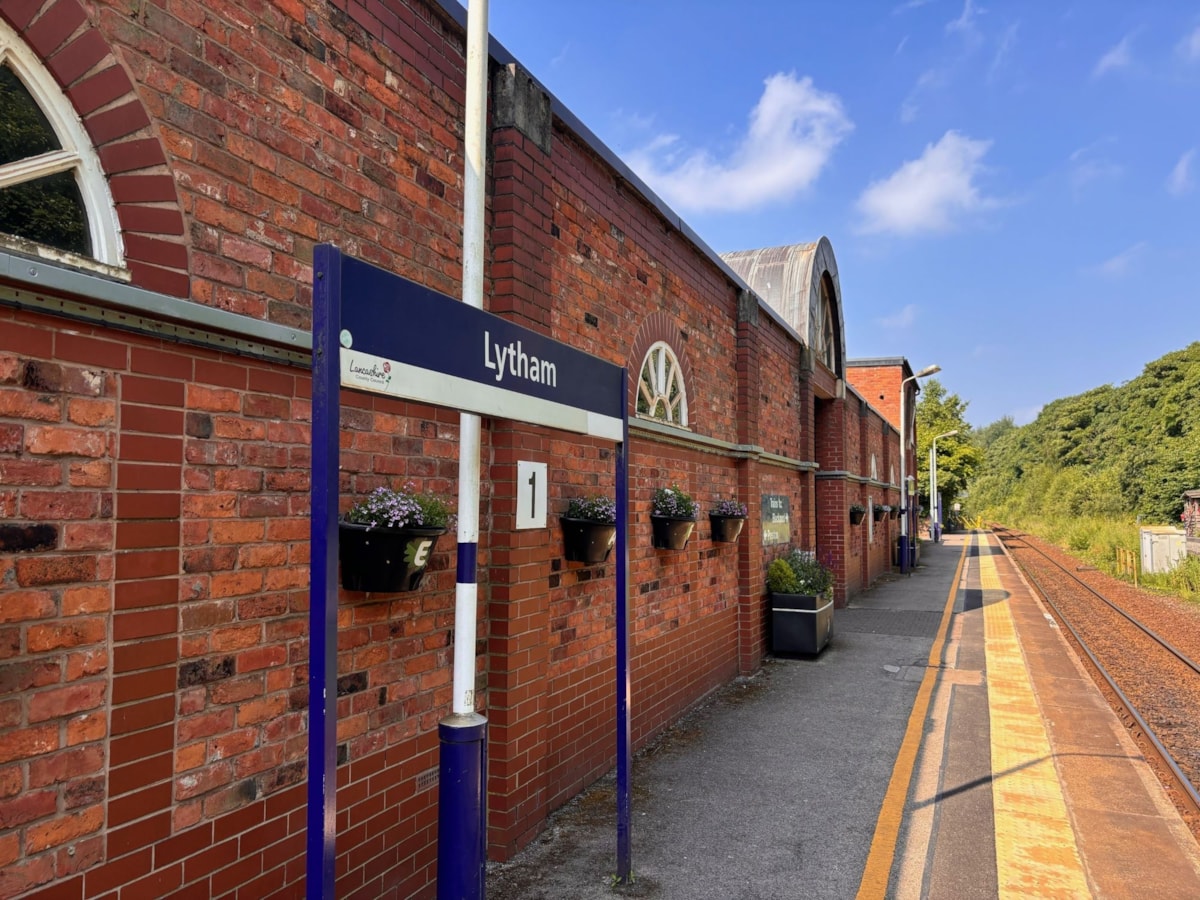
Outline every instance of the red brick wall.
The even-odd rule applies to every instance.
[[[880,412],[889,424],[899,432],[900,426],[900,407],[899,403],[901,379],[904,375],[903,368],[898,365],[878,366],[856,365],[847,365],[846,370],[846,378],[851,387],[873,407]]]
[[[294,897],[302,894],[304,864],[311,384],[304,369],[0,306],[0,857],[0,896]],[[323,241],[453,296],[460,283],[462,34],[439,8],[412,3],[322,9],[231,3],[147,5],[131,18],[121,4],[51,0],[0,7],[49,63],[96,139],[116,198],[134,284],[281,325],[310,327],[312,246]],[[634,738],[640,746],[718,684],[760,665],[767,648],[763,573],[778,549],[761,547],[760,495],[789,496],[793,545],[817,549],[839,568],[839,603],[876,571],[851,577],[853,560],[865,559],[860,530],[846,526],[845,503],[863,497],[859,481],[817,479],[810,465],[862,475],[863,448],[881,439],[839,400],[815,404],[794,338],[768,316],[740,305],[736,287],[581,141],[557,122],[549,155],[513,127],[493,135],[487,302],[493,311],[632,370],[654,340],[668,340],[683,364],[692,438],[635,428],[629,452]],[[503,858],[532,839],[550,812],[613,765],[614,565],[565,564],[556,516],[573,495],[613,490],[614,447],[501,420],[484,420],[477,698],[490,720],[490,853]],[[444,537],[419,593],[378,597],[343,592],[338,609],[338,887],[340,897],[431,896],[436,849],[437,722],[449,711],[454,598],[453,541]],[[409,481],[453,496],[457,477],[458,415],[450,411],[345,393],[340,431],[343,505],[381,483]],[[647,508],[654,489],[674,483],[696,495],[701,518],[685,552],[653,549]],[[522,458],[549,464],[551,517],[546,529],[514,530],[515,464]],[[747,502],[751,516],[737,545],[712,543],[706,509],[730,495]]]

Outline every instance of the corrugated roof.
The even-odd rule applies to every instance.
[[[832,247],[826,236],[814,242],[731,252],[722,255],[722,259],[750,286],[753,291],[786,321],[809,347],[821,347],[825,338],[818,332],[822,324],[819,308],[822,295],[822,283],[828,278],[828,298],[833,327],[832,339],[835,352],[834,373],[839,377],[844,376],[845,340],[839,277]]]

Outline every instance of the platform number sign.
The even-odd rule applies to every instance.
[[[547,516],[547,464],[528,461],[517,461],[517,506],[515,527],[519,530],[545,527]]]

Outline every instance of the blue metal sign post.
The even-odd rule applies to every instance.
[[[314,252],[313,446],[310,597],[309,764],[306,866],[308,900],[335,897],[337,579],[340,389],[349,388],[490,416],[508,418],[618,442],[616,482],[617,530],[617,680],[618,876],[627,882],[630,872],[630,742],[627,574],[627,370],[343,254],[331,245],[319,245]],[[475,713],[450,716],[440,724],[439,897],[482,898],[486,857],[486,718]],[[458,563],[474,576],[474,557],[464,560],[461,546]],[[455,653],[475,651],[455,644]]]

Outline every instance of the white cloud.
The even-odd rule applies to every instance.
[[[928,4],[932,0],[907,0],[892,10],[893,15],[900,14],[908,11]]]
[[[952,230],[963,217],[997,206],[998,200],[982,196],[975,181],[984,170],[982,160],[992,141],[971,139],[954,131],[949,131],[935,144],[927,145],[921,157],[907,162],[885,179],[871,183],[860,196],[857,205],[863,220],[859,230],[864,233],[887,232],[904,235]]]
[[[973,40],[978,37],[977,18],[986,11],[975,8],[973,0],[965,0],[963,10],[958,18],[947,23],[945,29],[948,34],[959,33],[969,40]]]
[[[1019,20],[1009,25],[1002,34],[995,53],[990,64],[987,77],[988,83],[993,83],[1005,67],[1015,44],[1020,24]]]
[[[883,317],[876,319],[877,324],[888,329],[908,329],[915,323],[917,316],[917,308],[915,304],[907,304],[891,316]]]
[[[1167,180],[1167,191],[1174,196],[1180,196],[1194,190],[1195,182],[1191,169],[1196,150],[1192,148],[1183,153],[1172,170]]]
[[[1195,62],[1200,60],[1200,27],[1197,27],[1177,45],[1177,50],[1184,59],[1190,62]]]
[[[1114,142],[1113,138],[1104,138],[1087,146],[1078,149],[1069,156],[1070,168],[1069,178],[1076,197],[1089,185],[1096,182],[1116,179],[1123,175],[1124,171],[1120,165],[1100,154],[1099,149],[1103,146]]]
[[[1102,276],[1110,278],[1121,278],[1128,274],[1144,254],[1148,244],[1144,241],[1140,241],[1094,267],[1093,272]]]
[[[920,107],[919,100],[923,95],[943,87],[947,81],[944,73],[937,69],[928,69],[921,74],[913,88],[902,103],[899,116],[902,123],[909,124],[916,120]]]
[[[810,78],[797,79],[794,74],[778,73],[766,79],[762,96],[751,113],[747,133],[728,160],[716,160],[706,151],[671,150],[679,144],[673,136],[661,136],[628,157],[629,165],[672,205],[687,211],[746,210],[784,199],[808,187],[818,178],[837,146],[853,128],[837,95],[815,89]]]
[[[1099,77],[1109,71],[1126,68],[1132,64],[1132,58],[1130,47],[1132,35],[1127,35],[1115,46],[1102,56],[1095,66],[1092,73],[1093,77]]]

